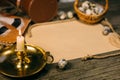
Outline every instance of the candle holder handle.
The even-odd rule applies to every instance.
[[[45,63],[50,64],[54,61],[54,57],[49,53],[51,52],[46,52],[47,60],[48,61]]]

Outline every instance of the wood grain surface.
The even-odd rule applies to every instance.
[[[83,61],[79,58],[80,59],[69,60],[69,63],[68,67],[64,70],[60,70],[56,68],[57,64],[57,63],[52,64],[48,65],[46,65],[46,66],[42,71],[37,74],[30,77],[18,79],[8,77],[1,75],[0,76],[0,80],[120,80],[120,55],[118,56],[105,58],[103,59],[93,59],[85,61]],[[109,21],[114,25],[115,25],[116,30],[119,32],[120,32],[119,30],[120,26],[119,27],[120,23],[120,0],[109,0],[109,10],[106,15],[105,17],[108,18]],[[60,3],[59,6],[59,10],[73,10],[73,8],[71,7],[73,3],[66,4],[64,3],[65,4]],[[108,53],[100,54],[102,55],[107,54],[111,54],[120,53],[120,50],[116,50],[118,51],[106,52]],[[102,2],[104,0],[98,0]],[[117,29],[116,27],[117,24]]]

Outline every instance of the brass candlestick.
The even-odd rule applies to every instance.
[[[22,52],[19,52],[14,49],[16,49],[16,45],[14,45],[9,48],[4,50],[4,48],[2,51],[0,55],[0,72],[5,75],[7,76],[14,77],[25,77],[33,75],[40,71],[44,68],[46,64],[50,63],[54,60],[52,55],[48,54],[41,48],[36,46],[30,45],[25,45],[26,49],[25,50],[26,54]]]
[[[18,35],[16,44],[6,49],[2,49],[0,56],[0,72],[5,75],[7,76],[14,77],[25,77],[30,76],[42,70],[47,63],[50,63],[54,61],[52,60],[54,60],[52,55],[48,54],[41,48],[36,46],[30,45],[25,45],[24,42],[24,38],[25,37],[21,36],[21,32],[19,30],[19,37]]]
[[[18,61],[16,66],[21,76],[25,74],[26,70],[29,66],[30,60],[27,56],[25,52],[21,51],[18,51],[17,54]]]

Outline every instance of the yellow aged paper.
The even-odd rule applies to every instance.
[[[102,33],[103,27],[101,24],[91,25],[86,24],[79,22],[81,21],[73,20],[67,20],[65,21],[59,21],[43,23],[39,23],[31,26],[32,28],[33,26],[35,27],[31,29],[32,37],[29,37],[26,33],[26,36],[25,36],[27,44],[31,44],[36,45],[41,47],[46,51],[50,51],[50,52],[54,57],[55,61],[53,62],[57,62],[60,59],[64,58],[68,60],[71,59],[79,58],[85,56],[89,54],[90,55],[100,54],[106,52],[117,50],[119,49],[113,46],[109,43],[108,36],[104,36]]]

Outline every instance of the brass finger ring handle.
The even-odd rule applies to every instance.
[[[49,53],[51,52],[46,52],[47,58],[46,64],[47,62],[47,64],[51,64],[54,60],[54,57]]]

